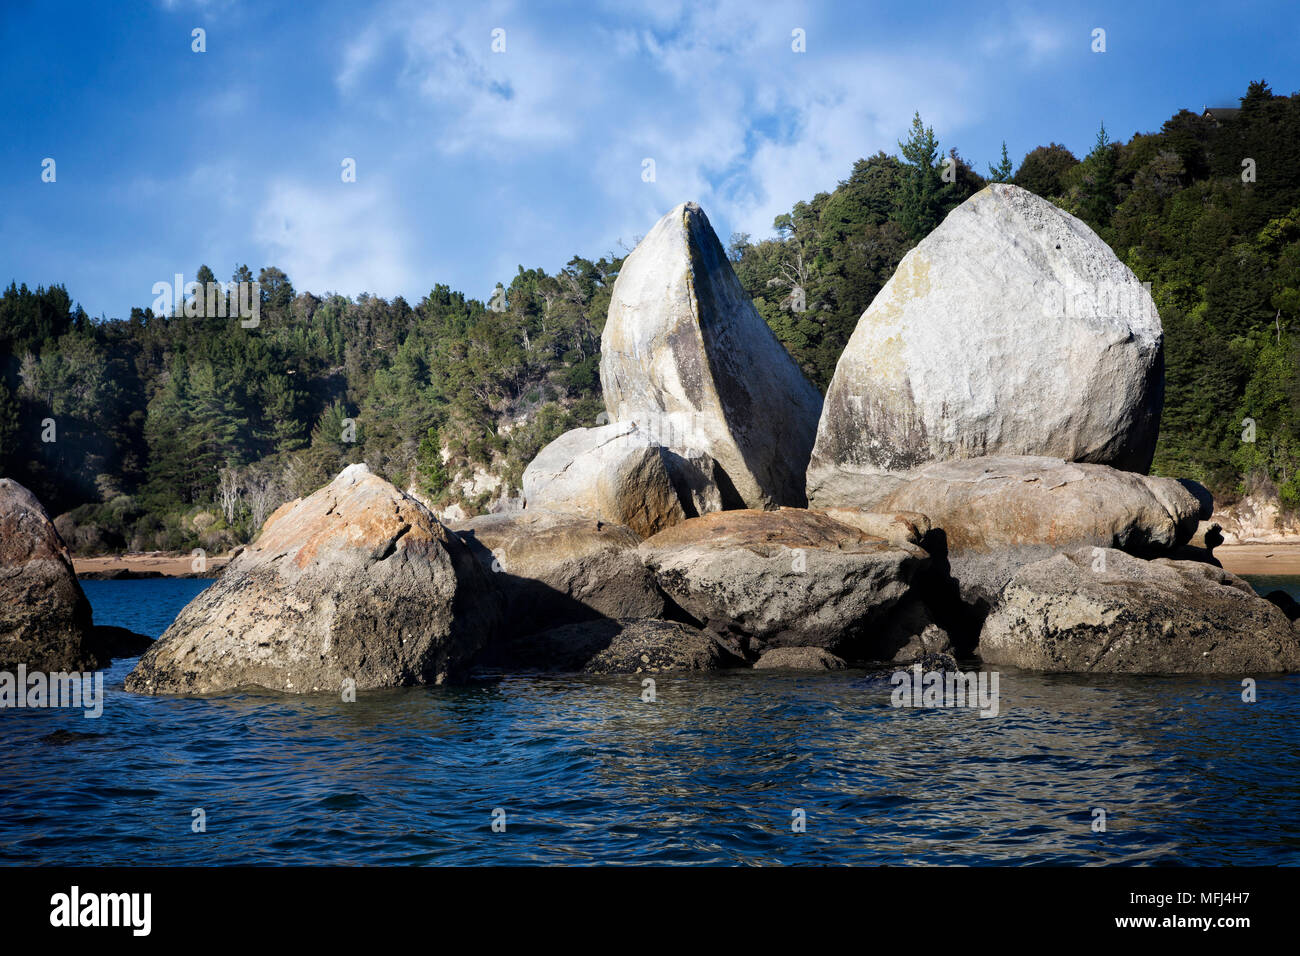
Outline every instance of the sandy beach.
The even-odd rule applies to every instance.
[[[74,568],[79,577],[139,576],[190,577],[215,577],[230,560],[229,556],[208,556],[205,570],[197,573],[194,564],[195,559],[189,555],[172,555],[155,552],[129,554],[117,556],[74,557]]]
[[[1238,574],[1259,574],[1300,575],[1300,542],[1291,540],[1279,543],[1248,543],[1232,545],[1224,544],[1215,548],[1214,555],[1228,571]]]

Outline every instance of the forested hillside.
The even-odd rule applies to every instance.
[[[594,424],[599,411],[599,338],[620,258],[574,259],[555,275],[521,269],[490,307],[439,284],[415,306],[402,299],[322,297],[294,290],[290,277],[272,266],[260,270],[261,322],[255,329],[193,308],[162,317],[138,307],[126,319],[92,320],[61,286],[34,290],[13,283],[0,298],[0,471],[33,489],[51,511],[78,550],[221,549],[248,539],[277,504],[318,487],[348,462],[363,460],[400,486],[473,513],[517,487],[522,468],[543,444],[569,427]],[[880,153],[857,162],[845,181],[776,218],[770,239],[733,235],[728,252],[759,311],[819,388],[824,390],[854,324],[906,252],[950,211],[990,180],[1016,182],[1083,218],[1152,289],[1166,332],[1167,394],[1155,471],[1202,480],[1222,496],[1275,488],[1290,508],[1300,505],[1300,173],[1290,158],[1300,146],[1300,94],[1281,98],[1256,82],[1235,112],[1210,118],[1182,110],[1155,131],[1114,142],[1103,127],[1091,152],[1080,160],[1055,142],[978,173],[918,119],[897,157]],[[254,277],[241,265],[231,281]],[[197,281],[218,278],[204,265]]]

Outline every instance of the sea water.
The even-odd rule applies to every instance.
[[[103,715],[87,721],[78,710],[0,710],[0,862],[8,864],[895,864],[1300,864],[1300,677],[1259,677],[1255,703],[1243,702],[1240,677],[1049,676],[1001,668],[999,714],[985,719],[972,709],[894,708],[889,682],[864,671],[807,674],[742,671],[656,676],[655,701],[643,701],[642,675],[603,678],[530,676],[483,678],[467,686],[360,692],[354,704],[332,696],[292,697],[259,692],[190,699],[139,696],[122,690],[134,660],[122,660],[106,671]],[[98,621],[157,636],[206,580],[83,581]],[[1300,595],[1300,577],[1254,583]]]

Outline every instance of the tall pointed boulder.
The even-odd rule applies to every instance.
[[[633,421],[672,452],[703,451],[717,461],[724,502],[728,507],[770,508],[805,504],[804,477],[816,432],[822,399],[750,302],[705,214],[697,204],[688,201],[664,216],[626,259],[615,285],[602,338],[601,379],[607,409],[615,422]]]

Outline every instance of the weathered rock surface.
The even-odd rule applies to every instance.
[[[962,600],[984,609],[1019,567],[1064,550],[1086,545],[1104,548],[1114,547],[1145,556],[1166,554],[1189,540],[1197,530],[1203,505],[1183,483],[1172,479],[1151,477],[1097,465],[1030,456],[999,456],[929,464],[908,475],[869,479],[861,490],[862,508],[876,512],[922,512],[935,530],[925,541],[933,552],[945,551],[952,575],[960,585]]]
[[[1161,559],[1146,561],[1117,550],[1078,549],[1023,567],[1006,587],[980,635],[979,653],[985,662],[1039,670],[1069,672],[1254,674],[1300,670],[1300,640],[1284,612],[1257,595],[1244,580],[1209,564]]]
[[[1162,327],[1152,299],[1136,277],[1084,223],[1030,192],[1011,185],[993,184],[966,201],[902,260],[897,271],[863,314],[838,364],[827,394],[808,474],[808,499],[821,502],[852,495],[863,475],[910,471],[929,462],[998,455],[1037,455],[1146,472],[1153,456],[1163,398]]]
[[[709,634],[679,622],[650,619],[623,620],[604,619],[571,624],[512,640],[490,650],[485,661],[491,665],[508,668],[595,674],[625,674],[709,670],[739,662]]]
[[[754,510],[726,511],[687,520],[643,542],[639,550],[661,587],[675,602],[741,656],[753,659],[769,648],[783,646],[819,646],[851,659],[883,614],[906,594],[914,574],[928,559],[926,552],[914,545],[889,543],[815,512],[784,508],[771,512]]]
[[[822,399],[752,305],[701,208],[686,202],[664,216],[626,259],[614,287],[601,345],[601,381],[607,409],[615,422],[635,421],[665,447],[680,453],[692,449],[706,453],[719,463],[726,506],[760,508],[804,504],[804,475],[815,436]]]
[[[505,634],[524,634],[580,620],[598,618],[658,618],[665,612],[665,598],[636,550],[640,540],[629,528],[583,516],[531,509],[520,512],[480,516],[452,526],[502,588],[506,601]]]
[[[689,458],[658,445],[634,421],[568,431],[544,447],[524,471],[522,485],[529,507],[583,515],[626,526],[645,538],[688,517],[721,508],[721,495],[714,478],[712,458],[698,453]]]
[[[97,652],[91,640],[92,611],[75,575],[71,556],[44,508],[30,491],[11,479],[0,479],[0,670],[13,671],[19,663],[34,671],[82,671],[107,665],[108,657]]]
[[[501,596],[490,573],[483,569],[460,538],[441,525],[425,507],[361,465],[352,465],[311,496],[285,504],[268,519],[259,538],[231,561],[218,581],[185,607],[159,641],[148,650],[125,682],[128,690],[146,693],[212,694],[250,684],[295,693],[339,692],[347,679],[358,689],[445,682],[454,679],[501,624]]]
[[[931,530],[931,524],[928,516],[917,512],[875,512],[852,508],[830,508],[819,511],[835,520],[853,527],[869,535],[882,538],[893,543],[902,543],[920,545]]]
[[[753,665],[755,669],[820,670],[837,670],[846,668],[847,664],[843,659],[819,647],[778,647],[764,652]]]

